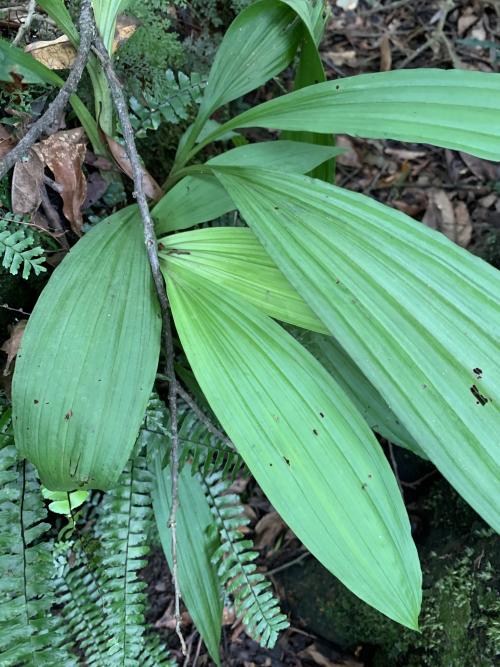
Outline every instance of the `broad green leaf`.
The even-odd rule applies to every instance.
[[[304,36],[301,48],[294,85],[295,90],[325,81],[326,77],[320,55],[318,50],[318,46],[324,31],[327,14],[324,4],[321,0],[312,3],[305,0],[283,0],[297,12],[304,22]],[[335,141],[332,135],[309,132],[286,132],[282,135],[282,139],[289,139],[322,145],[333,146]],[[311,171],[310,175],[328,182],[333,182],[335,161],[331,159]]]
[[[500,524],[498,497],[500,464],[500,273],[488,264],[455,245],[444,236],[367,197],[302,176],[228,167],[216,169],[222,182],[274,261],[327,327],[396,414],[418,444],[464,498],[498,531]]]
[[[284,130],[344,133],[356,136],[378,139],[392,139],[429,144],[464,151],[477,156],[496,161],[500,159],[500,74],[458,70],[418,69],[394,71],[360,75],[317,84],[269,101],[252,108],[224,124],[214,133],[204,140],[204,144],[214,140],[220,132],[247,127],[270,127]]]
[[[159,253],[164,273],[175,276],[187,271],[198,274],[201,279],[233,293],[236,297],[245,299],[273,318],[310,330],[295,336],[322,364],[337,381],[355,404],[371,428],[394,443],[407,448],[421,456],[425,455],[380,395],[364,376],[356,365],[332,337],[320,335],[329,331],[276,266],[253,232],[249,228],[215,227],[170,235],[161,240],[164,247]]]
[[[190,465],[186,464],[180,472],[178,489],[179,507],[176,515],[178,576],[179,585],[183,600],[214,661],[220,666],[219,646],[222,624],[223,603],[221,587],[216,569],[211,558],[217,546],[212,543],[209,529],[215,525],[209,506],[198,477],[191,474]],[[166,558],[172,569],[172,561],[171,530],[168,526],[172,499],[170,466],[162,469],[162,452],[158,450],[152,454],[152,470],[154,477],[152,496],[154,512],[159,535]]]
[[[253,232],[247,228],[225,227],[214,227],[170,235],[161,240],[163,248],[159,253],[162,270],[168,274],[181,276],[186,271],[199,275],[200,279],[209,281],[216,286],[229,290],[237,297],[247,300],[265,313],[284,322],[328,334],[328,330],[272,261]]]
[[[96,23],[108,53],[111,54],[113,42],[115,36],[116,20],[119,13],[125,11],[131,0],[92,0],[93,7]]]
[[[257,88],[286,68],[293,58],[300,38],[300,23],[296,18],[295,12],[278,0],[258,0],[240,13],[230,25],[218,50],[211,69],[200,109],[200,117],[206,119],[219,107]]]
[[[215,413],[272,504],[310,551],[357,595],[390,617],[410,627],[416,627],[420,603],[420,570],[407,516],[395,479],[378,443],[352,403],[319,363],[289,334],[276,323],[244,300],[237,300],[227,292],[216,288],[194,274],[166,276],[168,294],[179,336],[196,377]]]
[[[13,82],[12,73],[17,74],[26,83],[48,83],[60,87],[64,85],[64,80],[51,70],[31,56],[4,40],[0,39],[0,81]],[[83,127],[96,152],[105,153],[106,149],[102,142],[94,119],[78,96],[74,93],[69,100],[72,107]]]
[[[187,176],[174,186],[158,203],[153,211],[154,218],[158,221],[156,227],[157,235],[188,227],[215,219],[235,208],[234,204],[215,176],[207,168],[207,173]],[[290,141],[270,141],[239,146],[209,160],[207,165],[226,165],[261,166],[265,164],[268,168],[301,173],[307,172],[343,151],[333,146],[320,146]]]
[[[216,54],[209,76],[197,117],[176,158],[176,164],[184,164],[207,120],[215,110],[257,88],[286,68],[294,57],[302,32],[301,23],[292,9],[279,0],[258,0],[242,11],[230,25]]]
[[[354,361],[348,356],[333,336],[327,336],[311,331],[297,331],[296,337],[320,362],[324,367],[337,381],[356,406],[372,429],[391,442],[407,449],[424,458],[428,458],[420,447],[372,384],[368,381]]]
[[[79,37],[78,30],[74,23],[72,18],[65,4],[64,0],[38,0],[38,4],[50,17],[69,39],[74,46],[77,47],[79,42]]]
[[[144,244],[142,228],[136,207],[130,207],[111,216],[82,238],[54,272],[37,303],[26,328],[17,359],[13,382],[13,414],[16,444],[21,455],[36,465],[43,484],[53,491],[68,491],[82,487],[108,489],[117,481],[133,448],[155,377],[159,355],[161,321]]]

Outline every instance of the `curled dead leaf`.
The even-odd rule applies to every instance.
[[[14,213],[23,215],[36,213],[41,203],[42,198],[41,189],[43,183],[44,167],[44,163],[35,150],[30,149],[26,157],[18,161],[14,166],[11,190],[11,197],[12,209]]]
[[[86,139],[83,127],[74,129],[56,132],[47,139],[37,144],[33,147],[45,164],[53,173],[55,182],[62,187],[60,194],[63,201],[63,212],[70,224],[72,229],[76,234],[81,235],[81,229],[83,222],[81,209],[86,196],[87,186],[85,177],[82,168],[86,153]]]
[[[6,155],[16,144],[15,140],[4,126],[0,124],[0,158]]]
[[[132,179],[133,177],[132,165],[126,151],[125,147],[109,136],[104,134],[112,155],[117,165],[121,170],[124,173]],[[144,167],[142,167],[144,192],[147,197],[151,199],[157,199],[162,193],[161,188],[155,180]]]
[[[429,191],[429,202],[423,221],[426,225],[443,233],[451,240],[465,248],[470,242],[472,234],[472,225],[466,205],[462,202],[457,202],[454,206],[447,193],[443,190],[439,189]]]
[[[257,548],[262,548],[266,547],[271,549],[275,546],[278,536],[286,529],[286,525],[277,512],[273,511],[263,516],[258,522],[255,527],[255,544]]]
[[[30,44],[25,47],[25,52],[30,53],[36,60],[52,70],[59,70],[70,69],[74,62],[76,55],[75,49],[66,35],[63,35],[53,40],[45,41],[37,41]]]
[[[139,25],[139,21],[134,17],[123,14],[118,16],[116,23],[116,28],[112,48],[113,53],[135,33]]]
[[[0,348],[0,350],[7,354],[7,359],[5,367],[3,371],[3,375],[6,376],[11,374],[11,367],[17,355],[19,349],[26,325],[28,320],[20,320],[19,322],[9,328],[10,335]]]

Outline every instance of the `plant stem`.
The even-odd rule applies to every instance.
[[[127,103],[119,80],[114,70],[110,57],[100,36],[95,36],[94,49],[101,63],[109,85],[111,94],[121,127],[125,143],[125,148],[131,164],[135,189],[134,194],[138,204],[144,228],[145,243],[162,316],[164,344],[166,357],[166,374],[169,379],[169,388],[168,397],[171,427],[172,445],[171,461],[172,471],[172,504],[169,518],[172,540],[172,574],[175,591],[175,608],[176,632],[181,643],[182,653],[186,655],[186,645],[181,629],[180,594],[177,571],[177,542],[176,517],[178,506],[178,477],[179,465],[178,452],[179,446],[177,404],[177,384],[174,368],[174,351],[169,304],[163,279],[160,268],[154,227],[143,186],[143,172],[136,147],[133,129],[129,117]]]

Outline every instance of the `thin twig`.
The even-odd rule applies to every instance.
[[[14,312],[16,312],[29,317],[32,314],[23,310],[24,309],[14,308],[10,307],[8,304],[4,303],[0,305],[0,307],[8,310]]]
[[[192,667],[196,667],[201,652],[202,640],[201,634],[198,641],[196,652],[195,655],[193,659]]]
[[[210,419],[203,411],[187,391],[177,382],[177,394],[184,400],[209,432],[223,442],[228,448],[235,449],[235,448],[232,442],[221,430],[216,427]]]
[[[285,563],[284,564],[266,572],[266,576],[271,576],[277,573],[285,570],[295,565],[299,564],[311,555],[308,550],[297,557]]]
[[[22,159],[28,150],[48,128],[54,125],[55,121],[59,119],[70,97],[77,87],[88,59],[95,32],[95,25],[92,14],[91,5],[91,0],[82,0],[79,23],[80,42],[75,60],[67,79],[57,95],[46,111],[31,127],[18,143],[0,162],[0,180],[18,160]]]
[[[399,474],[399,471],[395,455],[393,446],[391,442],[387,442],[388,446],[390,458],[393,470],[401,495],[404,500],[404,493]]]
[[[13,41],[13,45],[16,46],[19,44],[29,30],[35,13],[36,4],[36,0],[29,0],[29,3],[25,20],[21,24],[17,33]]]
[[[172,443],[171,461],[172,473],[172,502],[169,520],[172,542],[172,574],[175,591],[175,608],[176,630],[184,656],[186,653],[186,645],[181,629],[180,596],[177,571],[177,542],[176,517],[178,506],[178,470],[179,466],[178,453],[179,448],[177,402],[177,384],[174,369],[174,350],[169,305],[158,257],[156,236],[143,185],[143,172],[135,142],[134,133],[129,117],[127,104],[120,81],[116,75],[109,55],[100,36],[96,35],[94,42],[94,50],[102,65],[120,123],[125,143],[125,148],[131,164],[136,198],[144,228],[145,243],[154,282],[161,309],[165,352],[167,361],[166,374],[169,379],[169,403]]]

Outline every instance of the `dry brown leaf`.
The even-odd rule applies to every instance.
[[[340,67],[346,65],[352,67],[356,67],[357,63],[357,55],[355,50],[347,50],[343,51],[330,51],[326,54],[331,61],[335,66]]]
[[[428,207],[422,221],[429,227],[442,232],[451,240],[465,248],[470,243],[472,232],[472,227],[467,208],[463,202],[458,202],[454,207],[448,195],[444,190],[437,189],[430,191]]]
[[[356,9],[358,5],[359,0],[336,0],[336,5],[342,9],[346,11],[352,11]]]
[[[86,180],[82,170],[82,167],[86,152],[86,140],[83,128],[76,128],[71,130],[59,131],[33,147],[44,162],[53,173],[55,182],[62,187],[63,212],[70,224],[72,229],[76,234],[81,235],[81,229],[83,222],[81,208],[86,196]]]
[[[112,155],[119,168],[129,177],[133,178],[132,166],[124,146],[120,144],[111,137],[107,135],[104,135],[110,149]],[[144,192],[147,197],[152,199],[156,199],[162,194],[160,186],[144,167],[142,167],[143,175],[143,182]]]
[[[170,605],[165,611],[163,615],[155,622],[154,627],[157,628],[166,628],[171,630],[175,630],[176,626],[176,621],[175,614]],[[192,620],[190,616],[186,611],[181,614],[181,625],[186,626],[191,624]]]
[[[466,31],[478,21],[478,17],[474,14],[463,14],[458,20],[457,26],[458,30],[458,36],[463,36]]]
[[[47,67],[52,70],[59,70],[70,69],[74,62],[76,56],[76,52],[73,46],[67,36],[64,35],[53,40],[47,41],[37,41],[30,44],[25,47],[25,52],[29,53],[38,61]]]
[[[456,238],[450,239],[465,248],[469,245],[472,237],[472,232],[473,230],[471,221],[467,206],[464,201],[459,201],[454,205],[455,221],[455,225],[454,234]]]
[[[386,32],[383,36],[380,42],[380,71],[390,71],[392,66],[392,55],[390,41],[388,34]]]
[[[112,48],[113,53],[135,33],[139,25],[139,21],[134,17],[123,14],[117,17],[116,28]]]
[[[278,536],[286,529],[286,525],[277,512],[273,511],[263,516],[258,522],[255,527],[255,544],[257,548],[262,548],[267,547],[271,548],[275,546]]]
[[[15,140],[3,125],[0,125],[0,158],[6,155],[16,144]]]
[[[500,180],[500,165],[486,160],[475,157],[466,153],[460,152],[460,156],[467,167],[473,175],[482,180],[488,180],[493,181]]]
[[[352,659],[347,659],[346,661],[338,662],[337,660],[333,661],[328,658],[321,653],[316,645],[313,643],[298,654],[299,658],[305,658],[314,661],[314,663],[322,667],[364,667],[364,664]]]
[[[336,162],[340,165],[353,168],[361,168],[361,162],[357,151],[351,139],[344,135],[337,135],[335,138],[335,142],[337,147],[344,149],[345,152],[336,157]]]
[[[3,375],[6,376],[11,373],[11,366],[18,352],[24,332],[28,320],[20,320],[19,322],[9,328],[10,336],[3,344],[0,349],[7,354],[7,359],[5,367],[3,371]]]
[[[14,166],[11,191],[11,197],[12,209],[15,214],[34,214],[38,209],[41,202],[41,188],[43,183],[44,167],[43,162],[34,150],[30,150],[26,159],[19,160]]]

